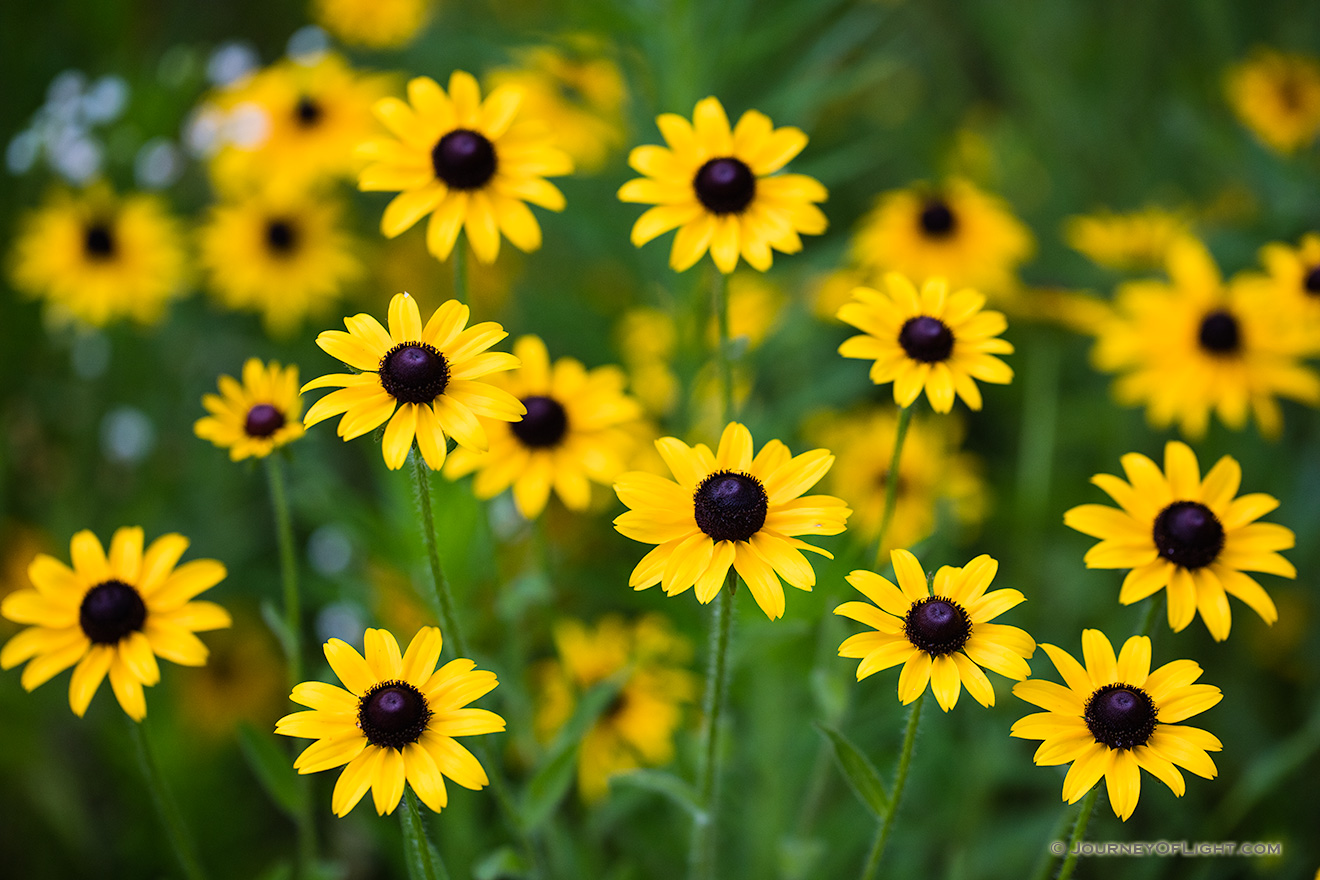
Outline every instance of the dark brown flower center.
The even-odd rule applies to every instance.
[[[1216,310],[1206,315],[1201,322],[1198,334],[1198,340],[1202,348],[1213,355],[1228,355],[1236,353],[1241,345],[1241,337],[1239,321],[1227,310]]]
[[[298,125],[303,128],[313,128],[323,119],[324,112],[320,104],[309,96],[303,95],[299,99],[294,109],[294,116]]]
[[[715,214],[730,214],[742,212],[752,201],[756,192],[756,179],[750,168],[738,158],[726,157],[709,160],[698,170],[693,183],[697,197],[706,208]]]
[[[768,511],[768,496],[760,481],[747,474],[730,471],[719,471],[705,478],[694,493],[694,515],[698,527],[715,541],[746,541],[759,531],[765,522]]]
[[[1169,505],[1156,517],[1153,527],[1153,539],[1160,555],[1177,565],[1189,569],[1197,569],[1210,564],[1217,558],[1225,543],[1225,533],[1221,523],[1210,509],[1199,502],[1179,501]]]
[[[286,419],[283,413],[273,405],[267,404],[257,404],[250,409],[246,417],[244,428],[246,434],[251,437],[262,438],[271,436],[286,424]]]
[[[936,238],[945,238],[950,236],[957,230],[957,220],[947,203],[940,199],[936,198],[926,202],[919,216],[919,223],[922,231],[927,237]]]
[[[84,230],[84,254],[93,261],[102,261],[111,259],[116,254],[116,244],[109,224],[102,221],[90,223]]]
[[[461,190],[473,190],[481,188],[494,176],[497,166],[497,158],[492,142],[481,134],[467,129],[457,129],[443,136],[432,150],[432,162],[435,174],[451,188]]]
[[[405,746],[418,741],[427,728],[432,713],[422,693],[415,686],[403,681],[394,680],[378,683],[359,699],[358,724],[370,745],[402,751]]]
[[[954,342],[954,338],[949,328],[941,320],[928,316],[918,316],[907,320],[901,329],[898,341],[908,356],[915,360],[927,363],[934,363],[946,360],[951,354]]]
[[[379,369],[379,375],[382,387],[397,400],[407,403],[429,403],[445,391],[449,380],[449,365],[444,355],[432,346],[423,342],[406,342],[395,346],[382,358]]]
[[[1320,264],[1309,269],[1304,276],[1303,281],[1303,289],[1308,295],[1315,296],[1320,295]]]
[[[935,657],[950,654],[959,650],[965,645],[971,635],[971,621],[965,610],[958,603],[932,595],[911,605],[904,622],[905,633],[911,645]]]
[[[96,585],[84,596],[79,613],[79,624],[90,641],[99,644],[114,645],[131,633],[141,629],[145,621],[147,609],[138,591],[133,587],[121,581],[112,579]]]
[[[1129,749],[1144,745],[1148,742],[1155,728],[1157,711],[1152,699],[1143,689],[1124,684],[1111,684],[1098,689],[1089,697],[1084,709],[1084,718],[1090,731],[1097,742],[1114,749]]]
[[[286,219],[275,218],[268,221],[266,225],[265,239],[268,250],[278,257],[286,257],[292,254],[297,248],[299,240],[298,231],[294,224]]]
[[[525,446],[533,448],[547,448],[555,446],[562,440],[567,431],[568,423],[565,409],[558,401],[546,396],[532,396],[521,400],[527,411],[522,420],[511,424],[510,428],[519,441]]]

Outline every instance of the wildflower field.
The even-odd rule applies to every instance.
[[[0,193],[0,803],[0,874],[21,877],[565,880],[899,878],[1320,878],[1320,200],[1320,13],[1313,4],[598,0],[454,4],[442,0],[16,1],[0,7]]]

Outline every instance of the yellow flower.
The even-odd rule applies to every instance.
[[[283,368],[275,360],[264,366],[258,358],[251,358],[244,363],[241,384],[227,374],[219,378],[220,395],[206,394],[201,401],[211,415],[199,419],[194,426],[195,435],[223,448],[228,448],[231,460],[237,461],[250,457],[264,458],[276,449],[301,437],[304,432],[301,416],[301,403],[298,388],[298,369],[296,365]]]
[[[454,738],[503,731],[505,720],[491,711],[466,706],[498,686],[495,673],[476,670],[473,660],[457,659],[436,670],[443,642],[439,628],[422,627],[402,655],[393,634],[381,629],[365,630],[365,658],[341,639],[331,639],[323,646],[326,659],[344,687],[313,681],[295,685],[290,699],[310,709],[285,716],[276,723],[276,734],[317,740],[299,755],[293,767],[305,775],[345,765],[332,794],[332,810],[340,818],[348,814],[370,788],[378,814],[392,813],[400,801],[406,782],[428,808],[439,813],[447,804],[445,777],[468,789],[479,790],[490,782],[478,760]]]
[[[1320,234],[1314,233],[1304,234],[1296,248],[1278,242],[1265,245],[1260,252],[1260,259],[1268,274],[1268,282],[1272,287],[1273,299],[1282,307],[1292,304],[1299,314],[1299,320],[1311,329],[1312,335],[1320,329]]]
[[[592,495],[589,480],[608,485],[627,467],[627,457],[635,443],[629,429],[642,415],[639,404],[623,393],[625,377],[617,367],[605,366],[588,371],[578,360],[563,357],[551,365],[545,343],[537,336],[524,336],[515,343],[514,354],[522,364],[517,371],[491,378],[490,383],[516,397],[527,411],[521,421],[487,423],[490,446],[486,452],[460,448],[449,456],[444,474],[453,480],[477,470],[473,489],[478,498],[491,498],[512,486],[515,503],[524,517],[533,519],[543,511],[552,488],[568,509],[579,511],[587,509]]]
[[[100,327],[124,317],[147,325],[160,320],[169,301],[183,293],[185,263],[181,231],[159,197],[137,193],[118,198],[107,186],[99,185],[77,194],[59,190],[22,221],[15,245],[13,283],[20,291],[46,300],[52,316],[61,321],[73,320]]]
[[[1115,213],[1106,209],[1093,214],[1070,217],[1064,224],[1064,238],[1069,246],[1100,266],[1121,271],[1156,269],[1163,266],[1170,248],[1177,240],[1192,234],[1191,222],[1185,214],[1151,206],[1141,210],[1125,213]]]
[[[850,511],[840,499],[825,495],[801,496],[829,470],[835,458],[824,448],[793,456],[782,442],[772,439],[753,457],[753,439],[745,426],[732,422],[725,429],[715,454],[704,443],[691,447],[674,437],[660,438],[655,445],[678,482],[638,471],[621,475],[614,488],[629,510],[614,520],[617,531],[634,540],[659,545],[639,561],[628,583],[638,591],[661,583],[667,595],[676,595],[694,587],[699,601],[707,604],[717,595],[732,565],[748,586],[757,603],[771,620],[783,616],[785,601],[780,576],[799,589],[810,590],[815,582],[814,570],[799,550],[809,550],[831,558],[829,553],[794,537],[800,535],[831,535],[843,532]]]
[[[590,628],[578,620],[563,620],[554,627],[554,639],[558,657],[538,667],[539,690],[535,720],[538,738],[549,743],[571,717],[579,698],[590,688],[614,676],[621,677],[617,696],[583,736],[578,752],[578,788],[585,802],[595,802],[607,794],[609,777],[643,766],[661,766],[673,760],[675,734],[682,721],[684,704],[691,702],[697,693],[697,679],[685,667],[691,656],[691,644],[674,632],[668,621],[657,615],[647,615],[632,625],[611,614]]]
[[[1178,766],[1205,778],[1214,778],[1218,772],[1207,751],[1221,751],[1222,743],[1209,732],[1177,723],[1217,705],[1223,696],[1217,687],[1194,683],[1203,670],[1191,660],[1175,660],[1151,672],[1151,642],[1145,635],[1128,638],[1117,658],[1109,640],[1098,630],[1087,630],[1082,633],[1085,668],[1072,656],[1054,645],[1041,644],[1066,684],[1037,680],[1021,682],[1013,688],[1014,695],[1047,711],[1021,717],[1012,727],[1011,736],[1043,740],[1033,759],[1037,766],[1072,764],[1063,782],[1062,797],[1070,804],[1080,799],[1104,777],[1115,815],[1125,822],[1136,808],[1140,792],[1140,769],[1145,769],[1181,797],[1186,785]]]
[[[839,656],[862,659],[857,671],[857,680],[902,663],[897,695],[905,706],[921,696],[929,684],[941,708],[947,712],[955,706],[963,686],[976,701],[987,708],[996,702],[993,687],[981,667],[1019,681],[1031,675],[1026,660],[1034,654],[1035,642],[1022,628],[988,622],[1026,599],[1020,591],[1008,588],[985,592],[997,572],[998,562],[987,555],[977,556],[963,568],[944,566],[936,572],[932,589],[916,556],[905,550],[895,550],[890,554],[898,585],[865,569],[852,572],[846,580],[875,604],[852,600],[837,607],[834,612],[875,628],[849,638],[839,648]]]
[[[92,531],[79,531],[71,540],[72,569],[50,555],[38,554],[27,571],[34,588],[16,591],[3,598],[0,614],[14,622],[31,625],[8,641],[0,652],[0,668],[9,669],[27,661],[20,683],[28,692],[76,663],[68,693],[72,710],[81,718],[107,673],[119,705],[137,722],[147,715],[143,688],[159,682],[158,656],[183,666],[204,665],[209,651],[194,633],[230,626],[231,616],[217,604],[192,599],[227,576],[220,562],[206,558],[176,565],[190,542],[179,534],[166,534],[143,550],[143,529],[123,526],[114,533],[108,555]]]
[[[434,9],[435,0],[312,0],[311,14],[315,21],[344,43],[374,49],[393,49],[405,46],[412,42],[430,19]]]
[[[672,411],[679,397],[680,383],[671,366],[677,345],[678,331],[673,317],[663,310],[647,307],[630,309],[620,320],[616,332],[617,346],[629,372],[629,385],[633,393],[650,414],[662,416]]]
[[[745,351],[752,351],[759,347],[776,328],[782,316],[787,298],[781,289],[767,280],[766,276],[747,272],[732,274],[728,279],[727,296],[730,340],[736,344],[746,345]],[[711,348],[717,348],[719,339],[718,320],[713,315],[707,325],[707,341]]]
[[[523,106],[530,116],[543,120],[555,133],[555,141],[583,171],[598,171],[624,142],[623,109],[627,93],[625,81],[616,63],[603,54],[604,47],[590,37],[569,39],[569,51],[550,46],[537,47],[518,53],[519,67],[494,70],[489,77],[492,87],[514,86],[524,94]]]
[[[632,230],[632,243],[638,247],[677,227],[669,264],[677,271],[686,271],[709,250],[718,270],[729,275],[740,257],[760,272],[772,266],[772,249],[791,254],[802,250],[800,234],[820,235],[828,227],[826,217],[814,203],[826,201],[827,191],[816,179],[800,174],[776,174],[808,144],[807,134],[794,127],[773,128],[770,118],[755,110],[746,111],[732,131],[724,109],[717,99],[711,96],[697,103],[692,123],[673,113],[661,114],[656,122],[669,147],[649,145],[633,149],[628,164],[646,177],[627,182],[617,194],[625,202],[656,205],[639,217]]]
[[[1320,132],[1320,62],[1313,56],[1280,52],[1260,47],[1247,59],[1229,70],[1225,78],[1225,89],[1230,105],[1241,121],[1265,144],[1276,151],[1287,154],[1312,143]]]
[[[453,437],[459,445],[483,452],[488,446],[487,434],[476,416],[515,422],[526,410],[516,398],[478,378],[517,367],[519,361],[511,354],[485,351],[508,335],[498,323],[488,321],[465,329],[470,309],[453,299],[441,305],[423,328],[417,304],[406,292],[394,295],[389,306],[388,331],[372,316],[363,313],[343,320],[349,332],[328,330],[318,335],[317,345],[360,373],[326,375],[306,383],[300,391],[329,387],[341,388],[314,403],[303,420],[306,427],[342,413],[337,433],[346,441],[370,432],[388,421],[382,444],[383,457],[390,470],[402,467],[415,440],[430,469],[439,470],[446,459],[446,437]]]
[[[1168,265],[1169,283],[1150,280],[1132,281],[1120,286],[1116,296],[1114,318],[1097,329],[1099,338],[1091,356],[1098,369],[1122,374],[1114,383],[1114,395],[1122,405],[1146,404],[1148,421],[1159,429],[1176,422],[1184,435],[1195,439],[1204,435],[1212,409],[1229,428],[1242,430],[1251,411],[1265,437],[1277,436],[1282,426],[1282,416],[1275,394],[1313,405],[1320,403],[1320,377],[1298,359],[1314,349],[1314,333],[1250,279],[1225,286],[1207,249],[1196,239],[1183,239],[1171,248]]]
[[[364,267],[353,254],[353,242],[340,226],[342,207],[338,201],[305,193],[282,196],[270,187],[242,199],[215,206],[200,233],[200,259],[220,300],[230,308],[260,312],[270,334],[290,336],[306,318],[323,314],[339,295],[345,284],[361,275]]]
[[[948,419],[930,420],[917,417],[911,420],[900,462],[893,518],[882,551],[911,547],[935,532],[938,512],[946,505],[959,526],[977,526],[985,515],[987,491],[974,455],[958,450],[958,438]],[[861,542],[872,542],[879,532],[898,418],[892,409],[876,407],[852,415],[823,417],[808,427],[808,435],[835,453],[837,459],[823,487],[844,500],[854,511],[849,530]]]
[[[1016,274],[1018,266],[1033,254],[1035,246],[1031,232],[1014,216],[1005,201],[983,192],[966,180],[953,179],[937,189],[921,185],[882,194],[853,237],[852,260],[859,266],[874,273],[899,272],[918,284],[935,277],[947,278],[950,288],[972,287],[997,297],[1014,292],[1018,285]]]
[[[302,60],[284,60],[254,74],[235,88],[213,97],[211,103],[225,113],[235,114],[257,127],[240,142],[225,144],[212,159],[210,169],[215,185],[224,193],[275,183],[298,190],[323,180],[350,175],[362,165],[354,151],[364,141],[379,132],[370,109],[386,88],[385,78],[358,74],[338,54],[326,53],[309,63]]]
[[[1260,571],[1294,579],[1297,570],[1276,551],[1294,547],[1294,532],[1277,524],[1254,522],[1278,506],[1278,501],[1263,492],[1236,497],[1241,478],[1240,464],[1227,455],[1220,459],[1202,481],[1195,453],[1185,444],[1173,440],[1166,445],[1164,471],[1143,454],[1129,453],[1121,459],[1128,481],[1109,474],[1097,474],[1091,480],[1119,504],[1121,510],[1097,504],[1083,504],[1065,513],[1065,525],[1102,540],[1084,556],[1088,568],[1129,569],[1118,599],[1123,604],[1133,604],[1167,587],[1169,624],[1174,631],[1182,631],[1199,611],[1212,637],[1219,642],[1229,636],[1231,620],[1227,595],[1237,596],[1271,625],[1279,616],[1273,602],[1257,582],[1244,571]]]
[[[894,401],[903,408],[911,405],[924,389],[934,411],[947,414],[952,408],[955,392],[973,411],[982,408],[982,397],[974,380],[1007,385],[1014,372],[995,355],[1012,353],[1013,345],[997,337],[1008,325],[1000,312],[983,311],[985,296],[968,288],[950,294],[944,278],[927,279],[920,293],[907,278],[894,272],[884,276],[889,295],[862,286],[854,290],[854,300],[839,309],[839,319],[864,331],[865,335],[853,336],[841,345],[838,352],[846,358],[875,359],[869,375],[874,384],[893,382]]]
[[[388,96],[375,104],[376,115],[398,139],[365,143],[359,152],[373,162],[359,176],[359,188],[364,191],[401,191],[386,208],[380,226],[383,236],[394,238],[429,214],[427,249],[439,259],[447,259],[462,229],[479,261],[490,264],[497,258],[501,234],[525,253],[541,247],[541,229],[526,202],[559,212],[566,205],[561,192],[544,178],[571,173],[573,163],[566,153],[552,146],[553,135],[544,123],[521,116],[522,94],[513,87],[496,88],[483,102],[476,79],[464,71],[452,72],[447,93],[430,77],[413,78],[407,85],[409,103]]]

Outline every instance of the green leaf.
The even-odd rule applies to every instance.
[[[472,871],[473,880],[507,880],[529,876],[526,863],[511,847],[505,846],[485,856],[473,866]]]
[[[610,777],[610,784],[627,787],[634,787],[663,795],[692,815],[697,815],[702,811],[695,792],[691,785],[676,775],[666,771],[642,769]]]
[[[306,807],[307,794],[292,766],[293,759],[282,743],[274,734],[261,731],[248,722],[242,722],[239,726],[239,744],[247,762],[265,791],[275,804],[291,818],[296,819]]]
[[[818,729],[828,738],[833,748],[836,759],[847,782],[857,796],[876,818],[880,818],[888,808],[888,798],[879,774],[868,758],[840,732],[824,725],[817,724]]]
[[[559,733],[545,760],[530,780],[524,795],[522,807],[524,821],[529,831],[539,827],[552,813],[571,785],[579,747],[585,734],[600,715],[605,712],[617,695],[622,685],[622,678],[616,677],[596,684],[580,699],[573,715]]]

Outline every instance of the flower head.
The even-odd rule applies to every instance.
[[[1241,599],[1271,625],[1279,616],[1274,604],[1259,584],[1244,571],[1260,571],[1294,579],[1297,569],[1276,551],[1294,547],[1294,532],[1280,525],[1254,521],[1279,506],[1275,498],[1259,493],[1235,497],[1241,481],[1241,466],[1228,455],[1220,459],[1202,481],[1195,453],[1185,444],[1173,440],[1165,446],[1164,472],[1147,456],[1132,452],[1121,458],[1128,480],[1104,473],[1091,480],[1117,502],[1121,509],[1088,503],[1071,509],[1064,516],[1065,525],[1102,540],[1085,554],[1087,567],[1128,569],[1118,600],[1131,605],[1167,587],[1169,624],[1174,631],[1182,631],[1199,612],[1214,640],[1225,640],[1229,634],[1231,622],[1228,594]]]
[[[1122,271],[1161,268],[1164,264],[1170,248],[1176,241],[1192,233],[1191,224],[1184,214],[1151,206],[1140,210],[1124,213],[1103,210],[1094,214],[1069,217],[1064,228],[1064,236],[1069,246],[1100,266]]]
[[[316,22],[345,43],[375,49],[396,49],[410,44],[428,22],[434,10],[435,0],[312,0],[312,15]]]
[[[1264,436],[1277,436],[1283,425],[1276,394],[1312,405],[1320,404],[1320,375],[1299,360],[1315,349],[1314,333],[1296,318],[1296,309],[1281,307],[1277,296],[1250,277],[1224,284],[1209,251],[1196,239],[1183,239],[1170,248],[1167,268],[1170,282],[1144,280],[1127,282],[1117,291],[1113,318],[1097,328],[1098,339],[1091,356],[1098,369],[1121,374],[1114,384],[1114,395],[1123,405],[1146,404],[1148,421],[1157,428],[1176,422],[1185,435],[1194,439],[1204,436],[1212,410],[1231,429],[1241,430],[1252,412]]]
[[[1320,61],[1312,56],[1280,52],[1262,47],[1244,61],[1230,69],[1225,78],[1225,89],[1230,105],[1241,121],[1265,144],[1276,151],[1287,154],[1313,142],[1320,133]]]
[[[1301,320],[1315,333],[1315,328],[1320,328],[1320,234],[1312,232],[1304,235],[1295,248],[1283,243],[1270,243],[1261,248],[1260,260],[1269,276],[1266,281],[1274,300],[1282,307],[1295,306]]]
[[[326,375],[305,384],[302,391],[326,387],[341,388],[314,403],[303,420],[306,427],[343,413],[337,432],[346,441],[370,432],[388,421],[381,448],[387,466],[396,470],[403,465],[415,440],[429,468],[437,470],[445,463],[447,435],[462,446],[482,452],[489,447],[486,433],[476,416],[515,422],[527,409],[512,395],[478,379],[491,373],[518,367],[518,360],[511,354],[485,351],[508,335],[498,323],[486,322],[466,328],[470,309],[453,299],[441,305],[423,328],[417,303],[405,292],[391,298],[387,331],[372,315],[360,314],[343,320],[349,332],[328,330],[318,335],[317,345],[361,373]]]
[[[941,708],[946,712],[955,706],[963,686],[982,706],[994,706],[994,691],[981,666],[1018,681],[1031,675],[1026,660],[1034,654],[1035,642],[1022,628],[988,622],[1026,599],[1020,591],[1008,588],[985,592],[997,572],[998,562],[987,555],[978,556],[962,568],[943,566],[935,575],[932,590],[917,558],[907,550],[893,550],[891,556],[898,586],[878,574],[863,570],[853,571],[846,580],[875,604],[854,601],[838,606],[833,612],[873,627],[875,631],[852,636],[840,646],[839,656],[863,659],[857,670],[857,680],[902,663],[898,687],[899,698],[905,706],[924,693],[929,683]]]
[[[160,320],[169,301],[182,294],[185,268],[182,233],[160,198],[140,193],[117,197],[107,186],[98,185],[80,193],[58,191],[22,222],[15,245],[13,283],[20,291],[46,300],[53,318],[101,326],[124,317],[147,325]]]
[[[801,496],[829,470],[835,458],[823,448],[793,456],[782,442],[771,439],[754,457],[752,436],[743,424],[729,423],[714,454],[704,443],[691,447],[674,437],[660,438],[655,445],[678,482],[642,472],[624,473],[615,484],[617,494],[629,510],[615,519],[615,529],[633,540],[659,545],[639,561],[630,578],[630,586],[640,591],[660,583],[668,595],[676,595],[694,587],[699,601],[704,604],[716,597],[732,565],[748,586],[757,603],[771,620],[781,617],[786,606],[780,576],[799,589],[810,590],[816,581],[814,571],[800,551],[809,550],[831,558],[829,553],[794,537],[800,535],[831,535],[843,532],[850,511],[840,499],[825,495]]]
[[[237,461],[249,457],[263,458],[279,447],[294,441],[303,435],[297,365],[283,368],[275,360],[264,366],[258,358],[251,358],[244,364],[241,384],[227,374],[219,378],[220,395],[208,394],[201,399],[210,415],[197,421],[193,428],[197,436],[229,450],[231,460]]]
[[[380,228],[385,237],[394,238],[429,214],[427,249],[440,260],[447,259],[463,229],[475,254],[483,263],[493,263],[499,252],[501,234],[522,251],[535,251],[541,244],[541,229],[527,202],[558,212],[566,205],[561,192],[544,178],[572,172],[570,156],[552,145],[553,133],[540,121],[520,117],[522,92],[510,86],[496,88],[483,102],[476,79],[464,71],[453,71],[447,92],[429,77],[414,78],[407,84],[408,103],[389,96],[376,103],[374,112],[398,140],[379,140],[362,145],[359,153],[373,162],[359,176],[359,188],[364,191],[400,191],[383,212]]]
[[[765,271],[772,266],[772,249],[794,254],[802,249],[800,234],[822,234],[828,222],[816,203],[826,201],[827,191],[816,179],[800,174],[776,174],[807,145],[807,135],[795,127],[774,128],[769,118],[755,110],[746,111],[733,129],[719,100],[709,96],[696,104],[692,122],[674,113],[661,114],[656,122],[669,147],[651,145],[636,147],[629,156],[629,165],[645,177],[626,182],[617,195],[626,202],[656,205],[639,218],[632,229],[632,242],[638,248],[667,231],[678,228],[671,251],[670,266],[681,273],[692,266],[709,250],[718,269],[727,275],[735,269],[740,256],[756,270]]]
[[[1151,672],[1150,638],[1136,635],[1126,641],[1117,657],[1109,640],[1100,630],[1085,630],[1082,635],[1085,668],[1071,655],[1054,645],[1041,644],[1066,684],[1037,680],[1020,682],[1012,689],[1016,696],[1046,710],[1020,718],[1012,727],[1011,736],[1043,740],[1033,759],[1038,767],[1072,763],[1063,783],[1062,796],[1070,804],[1078,801],[1104,776],[1114,814],[1126,822],[1136,807],[1140,792],[1140,769],[1145,769],[1181,797],[1186,788],[1179,766],[1205,778],[1214,778],[1218,772],[1207,752],[1221,750],[1221,742],[1209,732],[1177,723],[1217,705],[1223,696],[1217,687],[1194,683],[1203,671],[1191,660],[1172,661]]]
[[[869,373],[875,384],[893,383],[894,401],[903,408],[911,405],[924,389],[934,411],[944,413],[951,411],[955,393],[971,408],[979,411],[983,400],[974,379],[1003,385],[1010,382],[1014,372],[995,355],[1012,353],[1013,345],[997,336],[1008,326],[1002,313],[982,310],[986,297],[969,288],[950,294],[943,278],[926,280],[920,292],[902,275],[890,272],[885,278],[888,294],[864,287],[854,289],[854,300],[839,309],[839,319],[864,331],[864,335],[850,337],[838,350],[843,357],[876,360]]]
[[[620,369],[610,366],[587,370],[575,359],[565,357],[551,364],[544,342],[537,336],[524,336],[514,344],[514,354],[522,364],[517,371],[490,378],[491,384],[518,399],[527,411],[521,421],[487,423],[490,446],[486,453],[460,448],[449,456],[444,473],[452,479],[477,471],[474,490],[479,498],[491,498],[512,486],[515,503],[524,517],[535,518],[544,510],[552,488],[569,510],[586,510],[591,498],[590,480],[607,485],[624,470],[635,439],[627,428],[642,417],[640,406],[623,392],[625,377]]]
[[[189,542],[178,533],[161,536],[144,549],[143,529],[123,526],[112,537],[108,557],[96,535],[84,529],[71,539],[72,568],[47,554],[38,554],[27,571],[34,588],[14,591],[0,603],[0,614],[14,622],[31,625],[10,639],[0,651],[0,668],[9,669],[27,661],[20,683],[28,692],[76,663],[69,689],[70,707],[81,718],[106,675],[122,709],[137,722],[147,715],[143,688],[159,682],[158,656],[181,665],[198,666],[205,664],[209,651],[194,633],[228,627],[232,618],[221,606],[193,598],[216,584],[227,575],[223,564],[206,558],[177,565]]]
[[[326,659],[344,687],[313,681],[295,685],[290,699],[310,709],[282,717],[276,724],[277,734],[317,740],[297,757],[294,766],[302,775],[347,765],[336,783],[332,798],[333,813],[343,818],[371,788],[378,814],[393,813],[407,783],[427,807],[439,813],[447,804],[445,777],[468,789],[479,790],[490,782],[478,760],[454,738],[503,731],[506,723],[498,714],[466,705],[497,687],[495,673],[477,670],[470,659],[456,659],[436,670],[443,642],[439,628],[422,627],[402,654],[394,635],[382,629],[365,630],[365,657],[341,639],[331,639],[323,646]]]

